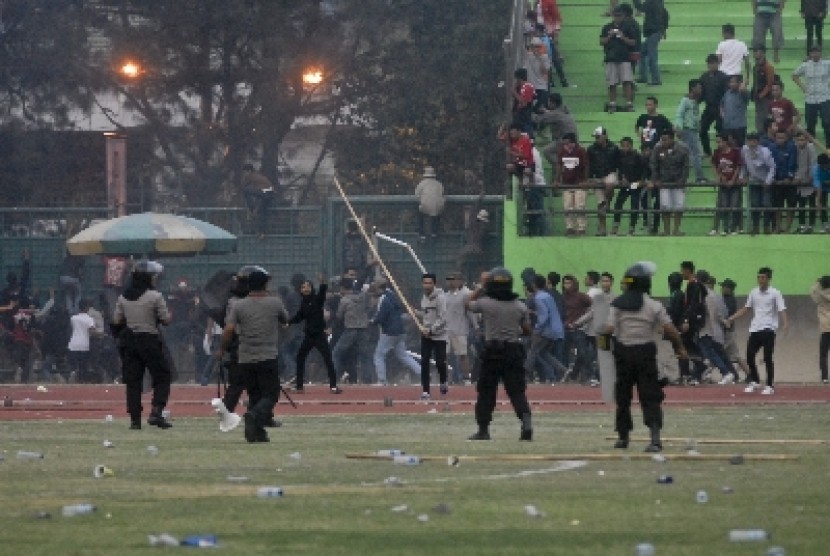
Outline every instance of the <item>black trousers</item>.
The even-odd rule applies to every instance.
[[[701,354],[697,344],[697,332],[690,330],[681,334],[681,339],[684,347],[689,355],[696,358],[695,360],[687,359],[679,359],[678,364],[681,377],[690,377],[700,381],[706,369],[705,365],[700,359]],[[691,372],[692,365],[694,368],[694,372]]]
[[[223,401],[225,406],[229,412],[233,412],[238,404],[245,387],[244,378],[240,370],[236,353],[231,353],[226,361],[220,362],[227,371],[227,385]]]
[[[765,363],[767,378],[766,385],[770,387],[774,386],[774,362],[773,357],[775,342],[775,331],[768,329],[763,330],[750,333],[747,343],[747,361],[750,371],[748,379],[751,382],[760,383],[760,379],[755,360],[759,350],[763,350],[763,358]]]
[[[701,147],[704,154],[711,155],[710,139],[709,134],[710,127],[714,124],[716,133],[721,133],[722,129],[722,118],[719,109],[717,105],[710,107],[708,103],[701,116],[699,136],[700,134]]]
[[[643,420],[646,427],[661,429],[663,424],[663,414],[661,405],[665,397],[663,390],[658,381],[658,373],[656,357],[657,349],[655,343],[650,343],[627,346],[619,343],[615,344],[613,353],[616,365],[615,399],[617,406],[615,420],[615,429],[621,437],[626,437],[633,428],[633,421],[631,413],[631,405],[633,397],[633,387],[636,385],[643,414]]]
[[[171,370],[163,352],[162,340],[158,334],[128,332],[122,335],[124,342],[122,365],[122,380],[126,387],[126,393],[127,411],[133,420],[140,419],[142,411],[141,398],[143,381],[145,370],[149,371],[152,381],[153,394],[151,403],[154,408],[163,409],[168,402],[172,377]]]
[[[830,332],[823,332],[820,337],[819,356],[819,361],[821,376],[821,380],[828,380],[828,356],[830,353]]]
[[[259,431],[264,433],[264,425],[272,418],[272,410],[279,398],[279,385],[278,362],[275,358],[270,360],[248,363],[240,363],[239,366],[249,398],[248,411],[253,417]]]
[[[430,393],[430,359],[434,357],[439,376],[439,380],[441,384],[447,383],[447,360],[446,356],[447,350],[447,342],[444,340],[437,340],[421,336],[421,376],[422,392]]]
[[[627,188],[619,190],[614,203],[614,217],[613,215],[614,226],[616,227],[620,224],[622,215],[622,209],[626,200],[630,199],[630,222],[629,227],[633,232],[637,225],[639,215],[641,190]]]
[[[298,388],[302,388],[304,381],[305,362],[311,350],[315,347],[321,355],[326,366],[331,389],[337,386],[335,369],[333,363],[331,350],[326,335],[323,333],[311,335],[305,335],[297,355],[296,384]]]
[[[526,395],[526,385],[524,368],[525,350],[521,343],[515,343],[505,343],[500,346],[485,345],[481,358],[481,369],[479,378],[476,385],[477,393],[477,399],[475,407],[475,415],[477,424],[482,428],[488,427],[491,421],[496,404],[498,384],[501,379],[517,417],[521,420],[523,415],[532,413]]]

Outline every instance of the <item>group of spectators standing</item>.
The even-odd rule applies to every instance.
[[[634,235],[641,221],[645,232],[654,235],[683,235],[682,222],[690,177],[699,185],[717,185],[716,209],[710,235],[813,232],[820,217],[822,231],[830,233],[827,210],[830,160],[815,135],[819,120],[824,128],[825,144],[830,140],[830,61],[822,59],[822,28],[826,10],[825,2],[802,1],[801,12],[809,33],[806,58],[792,73],[792,81],[805,92],[804,118],[806,127],[801,127],[801,113],[784,94],[784,82],[766,57],[765,34],[772,29],[776,64],[781,44],[780,24],[784,1],[753,0],[755,19],[752,49],[736,37],[734,24],[722,25],[722,40],[706,59],[706,71],[688,82],[688,92],[678,104],[672,117],[661,114],[654,93],[645,99],[645,112],[634,121],[632,133],[615,144],[601,125],[592,132],[594,142],[585,148],[580,144],[574,116],[565,105],[562,96],[531,80],[529,68],[546,57],[548,25],[527,25],[527,56],[515,73],[512,123],[499,132],[507,147],[507,172],[518,178],[523,191],[526,235],[548,235],[551,231],[544,200],[547,189],[563,196],[565,236],[585,235],[587,228],[587,197],[596,194],[596,235],[608,235],[607,214],[614,214],[610,234],[619,235],[624,206],[629,205],[628,235]],[[639,83],[660,86],[657,47],[665,35],[670,16],[662,0],[637,0],[633,6],[645,16],[642,31],[629,4],[613,2],[609,14],[614,19],[602,28],[600,42],[604,49],[609,112],[617,112],[616,89],[620,83],[626,96],[625,112],[633,112],[634,71],[639,63]],[[550,143],[539,152],[534,138],[549,129]],[[755,129],[749,129],[747,119],[750,102],[755,106]],[[702,157],[710,157],[715,179],[707,178]],[[543,156],[551,165],[552,180],[548,183],[542,165]],[[528,21],[545,20],[541,12],[528,12]],[[717,148],[712,148],[710,129],[715,127]],[[749,208],[745,225],[744,204]]]

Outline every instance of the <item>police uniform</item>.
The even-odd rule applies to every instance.
[[[469,438],[475,440],[490,440],[489,427],[496,404],[498,383],[501,379],[517,417],[522,421],[520,440],[532,440],[531,411],[526,395],[526,385],[524,367],[525,351],[520,339],[521,335],[529,330],[528,308],[512,294],[512,277],[505,269],[493,269],[494,280],[502,276],[502,285],[488,283],[485,287],[485,295],[480,298],[481,290],[475,290],[467,304],[469,310],[482,315],[485,338],[481,359],[481,370],[477,385],[477,396],[475,415],[479,430]]]
[[[120,337],[122,348],[122,378],[126,388],[127,411],[131,417],[131,429],[140,429],[142,409],[141,401],[142,385],[145,369],[149,371],[153,385],[152,409],[147,423],[162,428],[168,428],[172,425],[162,417],[162,411],[168,402],[172,377],[170,367],[164,353],[162,341],[157,324],[169,322],[170,316],[163,295],[152,288],[153,276],[161,272],[162,266],[150,261],[140,261],[137,265],[132,277],[132,285],[117,299],[113,320],[114,325],[123,325]]]
[[[615,429],[620,437],[614,447],[627,449],[630,432],[633,428],[631,409],[633,387],[637,385],[644,423],[651,431],[651,442],[645,451],[656,452],[661,450],[660,433],[663,423],[662,403],[665,397],[659,380],[656,356],[657,347],[654,341],[655,328],[663,328],[676,346],[679,346],[680,339],[663,305],[649,296],[652,270],[639,263],[627,271],[623,281],[627,286],[627,291],[612,302],[607,323],[614,333],[613,353],[616,366],[615,400],[617,405],[615,420]]]

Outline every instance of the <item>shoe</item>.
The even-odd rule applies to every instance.
[[[256,443],[266,443],[270,442],[270,439],[266,431],[262,430],[258,431],[254,438],[253,442]]]
[[[272,417],[271,419],[266,422],[264,426],[270,428],[278,428],[282,426],[282,422]]]
[[[304,389],[301,385],[300,387],[294,386],[295,387],[291,387],[290,390],[293,393],[298,394],[302,394],[304,393]]]
[[[249,412],[246,412],[243,417],[244,423],[244,436],[246,440],[250,443],[256,442],[257,435],[257,428],[254,415]]]
[[[532,429],[522,429],[520,433],[520,441],[532,441]]]
[[[568,88],[569,86],[569,84],[567,80],[562,80],[561,85],[564,88]]]
[[[343,383],[347,382],[350,376],[348,372],[344,372],[341,377],[340,382]]]
[[[754,382],[749,382],[747,386],[745,387],[744,392],[747,393],[753,393],[758,386],[758,384]]]
[[[728,235],[727,231],[723,230],[725,231],[721,231],[720,234],[722,236],[726,236]]]
[[[625,110],[627,112],[634,112],[635,110],[633,103],[627,103]]]
[[[774,394],[774,388],[770,386],[766,386],[761,392],[762,395],[770,395]]]
[[[742,233],[742,231],[738,232],[739,231],[732,231],[728,234],[732,236],[737,235],[740,233]]]
[[[813,233],[813,229],[812,226],[806,226],[805,229],[804,233],[807,234],[811,234]]]
[[[423,392],[420,397],[421,400],[424,401],[428,401],[432,398],[431,397],[429,392]]]
[[[718,235],[718,231],[714,229],[713,229],[707,234],[710,236],[716,236]]]
[[[649,453],[658,453],[662,451],[662,445],[660,444],[649,444],[644,450],[644,452]]]
[[[616,113],[617,109],[617,108],[615,103],[607,103],[606,107],[606,111],[610,114]]]
[[[700,383],[697,379],[691,378],[689,380],[688,378],[687,384],[691,386],[696,386],[700,384]]]
[[[822,379],[822,383],[824,384],[828,384],[830,382],[829,380],[825,378],[826,379]]]
[[[342,394],[343,392],[343,390],[338,387],[332,387],[334,388],[330,388],[331,395],[332,394]]]
[[[735,377],[731,374],[729,374],[725,376],[717,383],[720,385],[726,385],[733,384],[735,381]]]
[[[590,387],[596,387],[600,386],[600,381],[596,379],[591,379],[588,384],[589,384]]]
[[[448,386],[446,383],[442,383],[439,388],[441,395],[447,395],[448,393]]]
[[[647,80],[644,78],[639,78],[635,80],[636,83],[645,84],[647,83]]]
[[[130,426],[129,429],[132,430],[141,430],[142,426],[140,421],[133,421]]]
[[[480,430],[468,437],[468,440],[476,441],[481,440],[491,440],[489,432]]]
[[[172,427],[172,424],[163,417],[160,410],[153,410],[149,416],[147,422],[150,425],[156,426],[162,429],[168,429]]]
[[[627,438],[619,438],[615,443],[613,447],[616,449],[627,449],[629,444],[629,439]]]
[[[696,181],[696,183],[701,184],[705,184],[709,183],[709,180],[705,178],[698,178]]]

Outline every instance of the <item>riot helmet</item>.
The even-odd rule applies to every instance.
[[[238,270],[236,277],[237,284],[235,290],[238,294],[244,292],[245,296],[252,290],[262,290],[270,279],[270,274],[263,267],[256,265],[245,265]]]
[[[656,264],[646,261],[642,261],[634,264],[626,270],[622,282],[627,285],[627,289],[636,291],[643,293],[649,294],[651,289],[651,280],[652,276],[656,270]]]
[[[485,293],[490,297],[501,300],[509,300],[518,297],[513,292],[513,277],[511,272],[507,269],[503,267],[495,267],[490,272],[491,277],[485,286]]]

